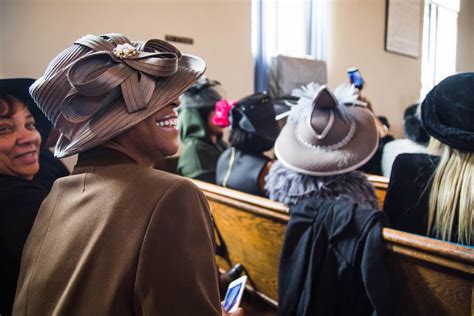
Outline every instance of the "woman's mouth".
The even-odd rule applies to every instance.
[[[164,128],[168,128],[175,129],[177,128],[177,118],[175,117],[172,117],[170,118],[163,119],[155,122],[158,127]]]
[[[28,151],[30,152],[23,153],[15,156],[14,159],[22,164],[27,164],[36,163],[38,159],[38,156],[37,151]]]

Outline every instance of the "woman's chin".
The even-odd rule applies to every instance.
[[[16,171],[16,174],[20,177],[30,180],[32,180],[35,175],[39,172],[39,164],[35,164],[37,165],[32,165],[27,167],[21,168],[22,169]]]

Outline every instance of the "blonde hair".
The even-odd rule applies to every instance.
[[[441,158],[434,174],[429,200],[428,229],[428,234],[431,234],[440,239],[469,245],[473,245],[474,231],[473,211],[474,205],[474,153],[460,151],[452,148],[437,141],[432,138],[429,147],[440,152]],[[457,229],[456,234],[458,240],[452,240],[453,233],[453,229]]]

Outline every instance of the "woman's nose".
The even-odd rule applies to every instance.
[[[33,144],[37,142],[39,137],[37,131],[35,130],[31,130],[24,128],[20,130],[19,130],[17,134],[18,135],[17,140],[17,145],[22,146]]]
[[[172,103],[173,107],[174,108],[175,108],[179,107],[181,103],[179,98],[178,98]]]

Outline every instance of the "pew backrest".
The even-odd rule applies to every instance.
[[[376,175],[367,174],[367,177],[374,187],[378,202],[379,208],[383,210],[383,205],[386,194],[389,179],[385,177]],[[177,168],[179,156],[170,156],[172,157],[167,157],[158,162],[154,167],[157,169],[169,172],[177,175]]]
[[[384,227],[383,234],[387,250],[387,258],[398,315],[474,315],[474,292],[473,287],[474,265],[474,251],[466,247],[390,229]],[[250,282],[259,295],[276,306],[278,299],[278,266],[285,230],[289,219],[288,208],[283,204],[263,198],[199,181],[194,181],[206,195],[217,227],[227,248],[228,260],[218,257],[217,260],[220,267],[225,270],[229,268],[231,264],[240,263],[245,267]]]

